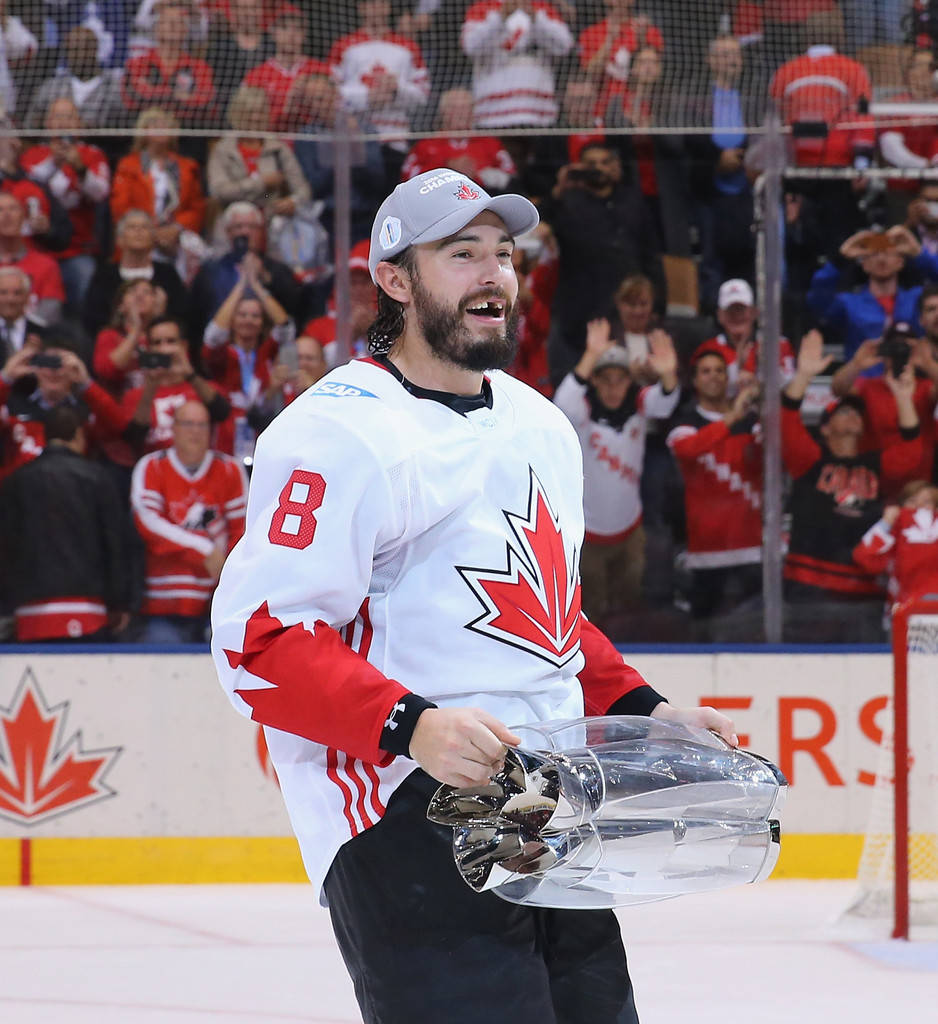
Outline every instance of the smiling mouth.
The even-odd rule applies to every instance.
[[[504,320],[506,304],[503,300],[495,299],[490,299],[484,302],[478,302],[466,308],[466,312],[473,317],[491,322],[499,322]]]

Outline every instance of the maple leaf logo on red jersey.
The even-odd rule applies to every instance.
[[[454,194],[455,198],[462,200],[476,200],[480,198],[480,192],[470,187],[471,186],[463,182]]]
[[[27,670],[9,708],[0,708],[0,816],[20,824],[33,825],[115,795],[116,791],[105,784],[104,777],[120,751],[120,747],[89,751],[83,750],[80,730],[64,740],[65,722],[69,708],[68,701],[49,708],[31,671]]]
[[[529,652],[561,668],[579,652],[581,600],[575,549],[568,556],[558,519],[535,472],[530,468],[530,489],[527,512],[523,515],[502,510],[513,535],[506,543],[507,554],[505,570],[456,567],[484,608],[484,613],[465,626],[471,630]]]

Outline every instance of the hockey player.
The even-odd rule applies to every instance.
[[[427,803],[440,781],[456,785],[484,784],[517,738],[506,725],[592,713],[635,713],[711,727],[736,745],[732,722],[711,708],[676,709],[662,699],[581,614],[577,565],[583,534],[581,453],[575,433],[561,412],[533,390],[498,370],[512,358],[511,326],[518,286],[511,260],[514,238],[537,225],[536,209],[520,195],[491,196],[459,172],[439,168],[400,184],[377,211],[369,267],[379,290],[379,312],[369,335],[374,356],[336,368],[284,410],[258,440],[245,535],[227,561],[213,605],[213,654],[222,684],[238,710],[261,723],[311,881],[324,894],[366,1024],[475,1023],[482,1011],[491,1024],[634,1022],[637,1018],[616,919],[610,912],[535,910],[470,891],[453,864],[452,832],[427,822]]]
[[[642,388],[632,377],[628,350],[611,342],[609,321],[602,319],[588,323],[586,350],[574,369],[563,379],[553,399],[575,427],[583,450],[585,538],[581,559],[584,609],[595,623],[607,614],[619,612],[639,602],[646,555],[640,488],[648,416],[667,420],[675,411],[680,394],[677,378],[677,358],[671,338],[661,330],[653,330],[648,338],[651,350],[647,365],[658,375],[659,382]]]

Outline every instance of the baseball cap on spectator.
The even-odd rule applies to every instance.
[[[727,356],[726,347],[716,339],[710,339],[697,346],[692,355],[690,361],[690,366],[693,368],[700,359],[709,355],[716,355],[727,364]]]
[[[369,272],[369,259],[370,243],[366,238],[355,244],[350,250],[348,267],[350,271],[359,270]]]
[[[835,399],[828,403],[821,414],[819,423],[822,425],[826,424],[836,412],[843,408],[853,408],[862,416],[865,414],[866,404],[861,396],[854,394],[848,394],[838,399]]]
[[[379,262],[390,259],[412,245],[441,240],[456,233],[481,213],[491,210],[504,222],[507,232],[513,237],[526,233],[537,225],[539,217],[536,207],[525,197],[513,193],[492,197],[479,185],[463,174],[448,168],[438,168],[423,173],[398,185],[384,201],[378,211],[372,229],[369,267],[372,279],[376,282],[376,268]]]
[[[718,309],[723,310],[735,304],[740,304],[752,307],[755,303],[753,289],[744,279],[731,279],[724,282],[721,286],[718,293]]]
[[[616,367],[629,371],[630,365],[628,352],[623,346],[613,345],[601,354],[595,362],[592,373],[596,373],[609,367]]]

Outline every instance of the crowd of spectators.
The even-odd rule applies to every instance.
[[[519,353],[510,371],[555,401],[575,425],[584,451],[587,535],[582,556],[583,608],[617,639],[757,639],[762,616],[762,397],[753,189],[767,156],[759,126],[770,109],[787,126],[788,161],[803,168],[854,167],[855,178],[787,179],[778,219],[783,228],[782,452],[787,473],[786,639],[867,640],[882,636],[884,602],[922,590],[929,557],[938,565],[935,454],[938,383],[938,180],[873,177],[869,167],[938,167],[938,120],[913,105],[938,105],[938,20],[920,0],[585,0],[352,0],[342,5],[274,0],[0,0],[0,639],[30,641],[84,638],[176,642],[204,639],[213,584],[242,527],[254,442],[275,415],[344,358],[363,355],[377,297],[368,272],[368,238],[375,209],[398,181],[442,165],[464,172],[491,192],[522,191],[540,206],[542,226],[517,244]],[[347,330],[338,329],[334,257],[338,215],[349,219]],[[336,134],[348,136],[349,189],[338,193]],[[871,108],[883,100],[903,105],[883,120]],[[891,74],[874,47],[893,47]]]

